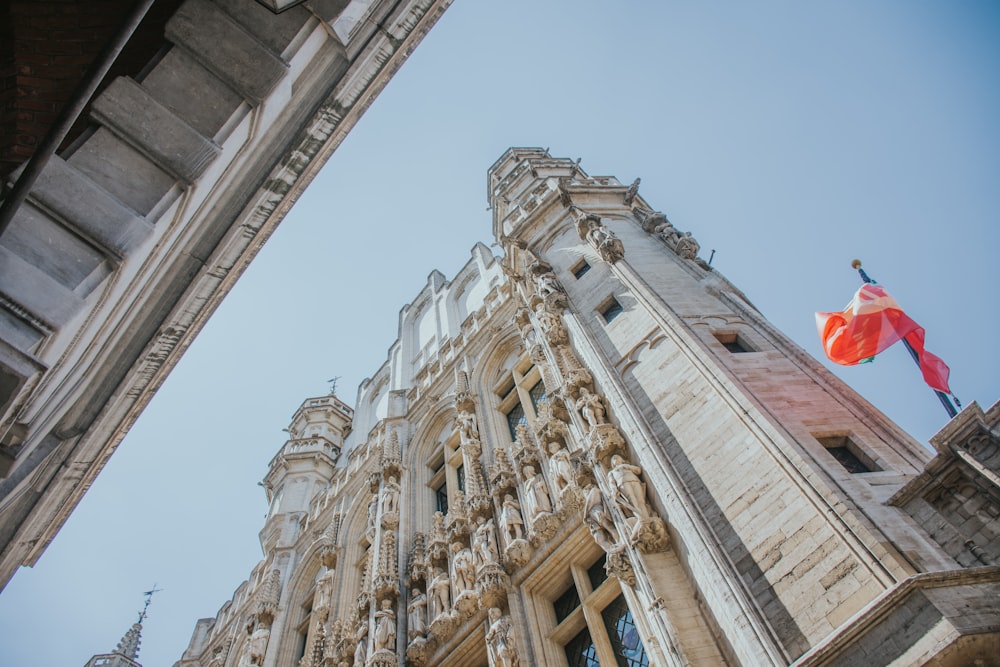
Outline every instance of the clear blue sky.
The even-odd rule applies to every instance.
[[[491,244],[485,170],[510,145],[549,147],[554,155],[580,159],[589,174],[642,179],[642,196],[716,254],[712,264],[743,289],[766,316],[812,355],[820,355],[812,312],[843,308],[859,283],[848,262],[856,256],[927,331],[927,347],[951,365],[954,392],[987,407],[1000,397],[997,290],[1000,280],[1000,6],[994,2],[863,1],[814,2],[622,2],[457,0],[344,143],[195,342],[36,567],[20,571],[0,596],[0,664],[81,666],[92,654],[112,650],[142,605],[142,592],[158,582],[139,657],[146,667],[168,667],[181,656],[197,618],[213,616],[261,556],[257,536],[267,506],[259,482],[294,410],[307,397],[326,393],[326,379],[341,375],[339,396],[353,404],[355,387],[381,364],[396,334],[398,309],[418,292],[433,268],[453,277],[477,240]],[[891,349],[872,364],[835,372],[923,442],[945,424],[945,414],[902,349]]]

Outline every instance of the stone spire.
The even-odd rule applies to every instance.
[[[99,665],[103,667],[143,667],[137,660],[141,641],[142,622],[147,616],[147,610],[153,594],[158,591],[154,585],[153,589],[144,593],[145,601],[143,609],[139,612],[138,619],[124,635],[113,652],[109,654],[94,655],[83,667],[95,667]]]

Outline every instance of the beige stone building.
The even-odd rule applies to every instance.
[[[398,337],[382,367],[360,386],[354,410],[334,395],[307,399],[296,412],[264,480],[271,507],[260,535],[264,558],[216,616],[199,621],[178,667],[283,667],[429,665],[510,667],[536,665],[997,665],[1000,642],[1000,406],[969,405],[934,438],[931,454],[766,321],[744,294],[699,257],[699,245],[631,187],[611,177],[590,177],[573,162],[537,149],[509,149],[488,171],[488,195],[503,259],[477,244],[468,263],[450,281],[435,271],[414,301],[401,310]]]

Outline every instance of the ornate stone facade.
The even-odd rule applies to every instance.
[[[264,481],[272,506],[261,535],[265,558],[215,619],[202,619],[178,667],[316,667],[414,665],[513,667],[531,665],[749,665],[964,664],[995,659],[1000,630],[997,502],[999,405],[984,413],[973,403],[938,436],[936,459],[779,333],[730,284],[697,256],[698,244],[643,201],[636,181],[628,187],[609,177],[589,177],[574,163],[537,149],[511,149],[490,169],[490,198],[502,261],[481,244],[451,283],[437,273],[400,316],[400,336],[382,367],[360,386],[354,411],[334,396],[309,399],[299,409]],[[737,352],[723,345],[734,330],[754,348]],[[846,467],[839,448],[866,465]],[[809,410],[788,410],[791,396]]]

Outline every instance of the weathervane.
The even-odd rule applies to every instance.
[[[152,589],[143,593],[145,597],[145,601],[144,606],[142,610],[139,615],[138,623],[142,623],[147,616],[147,610],[151,602],[151,598],[154,593],[164,590],[156,588],[156,584],[155,582]]]
[[[329,395],[335,395],[336,390],[337,382],[342,376],[336,376],[327,381],[330,385]]]

